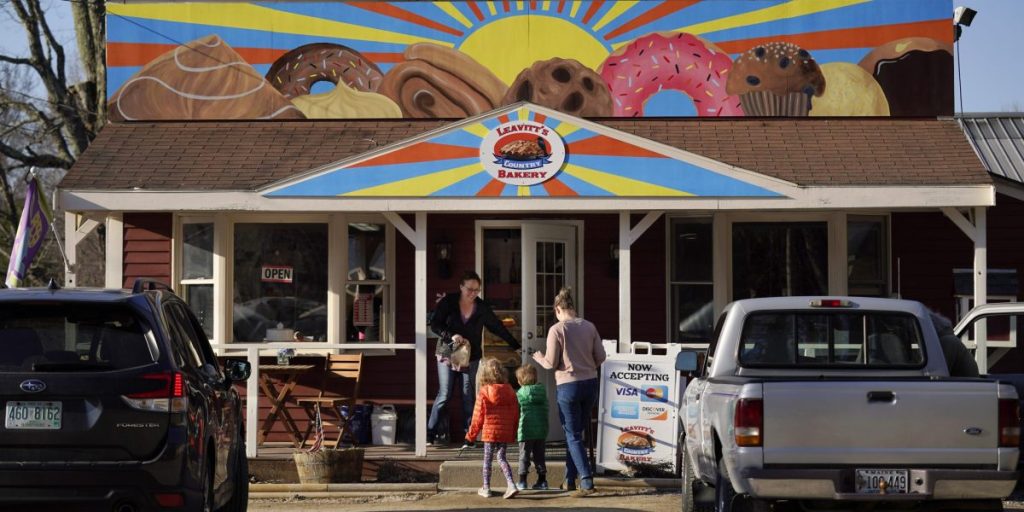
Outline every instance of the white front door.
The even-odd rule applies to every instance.
[[[578,301],[576,230],[574,225],[523,222],[522,227],[522,274],[523,280],[522,323],[523,361],[532,363],[529,353],[545,350],[548,329],[556,322],[553,306],[554,298],[562,287],[567,286],[572,289],[574,298]],[[549,402],[549,440],[564,440],[564,433],[560,425],[555,398],[555,384],[553,372],[538,367],[538,381],[546,385]]]

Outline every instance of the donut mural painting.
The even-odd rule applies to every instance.
[[[357,0],[346,2],[182,3],[112,3],[108,8],[108,98],[130,119],[342,118],[463,118],[523,100],[581,117],[812,116],[817,103],[832,116],[939,116],[953,113],[950,3],[936,0],[615,0],[379,1]],[[265,76],[265,90],[250,98],[238,96],[257,87],[224,90],[223,81],[245,82]],[[840,89],[830,95],[828,77],[834,76]],[[873,102],[869,107],[858,103],[865,95]],[[862,66],[867,77],[845,65]],[[186,63],[206,60],[202,67]]]

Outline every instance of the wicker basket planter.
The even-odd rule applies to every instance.
[[[360,482],[363,468],[364,452],[363,448],[348,448],[333,450],[329,449],[312,452],[297,451],[293,454],[300,482],[304,484],[333,483]]]

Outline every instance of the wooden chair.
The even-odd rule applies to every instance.
[[[352,434],[352,444],[356,446],[357,440],[351,430],[351,421],[355,414],[355,407],[359,397],[362,360],[362,354],[338,354],[326,356],[323,375],[318,395],[314,397],[298,397],[295,402],[304,409],[309,419],[309,423],[304,436],[304,444],[313,442],[312,437],[315,427],[316,409],[319,405],[323,427],[325,431],[323,445],[336,448],[341,442],[346,433]],[[328,427],[338,427],[338,435],[332,441],[327,434]],[[348,418],[344,417],[340,412],[343,405],[348,407]]]

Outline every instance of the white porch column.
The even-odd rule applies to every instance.
[[[328,284],[327,311],[343,311],[345,307],[345,292],[344,288],[345,274],[348,267],[347,240],[348,232],[348,226],[343,214],[331,214],[329,223],[328,252],[331,256],[328,266]],[[339,314],[328,320],[327,329],[327,340],[332,343],[342,343],[345,339],[345,328],[343,324],[345,315]]]
[[[970,238],[974,244],[973,278],[974,282],[974,307],[987,304],[987,211],[985,207],[975,207],[971,212],[972,219],[968,219],[958,208],[942,208],[942,212]],[[987,343],[987,325],[985,321],[975,322],[974,330],[976,345],[975,355],[978,368],[981,373],[987,373],[989,368],[988,364]]]
[[[427,385],[427,334],[426,330],[427,300],[426,268],[427,264],[427,217],[425,212],[415,212],[415,229],[409,226],[398,214],[384,211],[383,215],[413,244],[415,252],[414,274],[415,284],[414,288],[415,298],[415,378],[415,416],[416,420],[415,441],[415,454],[422,457],[426,455]]]
[[[631,253],[630,248],[632,241],[630,237],[631,211],[620,211],[619,220],[619,267],[618,271],[619,279],[618,309],[619,315],[618,352],[622,353],[628,350],[632,338],[631,329]]]
[[[620,211],[619,228],[619,328],[618,350],[620,353],[628,350],[632,341],[631,326],[631,244],[639,238],[664,213],[660,211],[647,213],[635,227],[631,227],[631,211]]]
[[[973,211],[975,224],[974,257],[974,307],[987,304],[987,208],[983,207],[975,207]],[[975,323],[975,330],[976,350],[975,354],[977,366],[982,373],[988,373],[987,333],[987,322],[983,320]]]
[[[107,214],[105,221],[105,234],[106,238],[105,247],[106,256],[105,277],[105,287],[119,289],[123,287],[124,237],[123,212],[112,212]]]
[[[78,228],[78,221],[79,217],[76,213],[70,212],[64,212],[65,219],[64,226],[65,230],[64,237],[65,249],[68,267],[65,270],[65,288],[72,288],[77,286],[77,246],[84,236],[79,233]]]
[[[213,339],[220,343],[232,343],[233,306],[232,293],[233,285],[232,270],[229,266],[233,249],[233,234],[231,230],[231,224],[227,214],[219,213],[214,216],[213,274],[214,284],[213,307],[214,314]],[[251,379],[251,389],[247,389],[248,396],[258,396],[255,379]],[[250,445],[255,449],[255,437]]]

